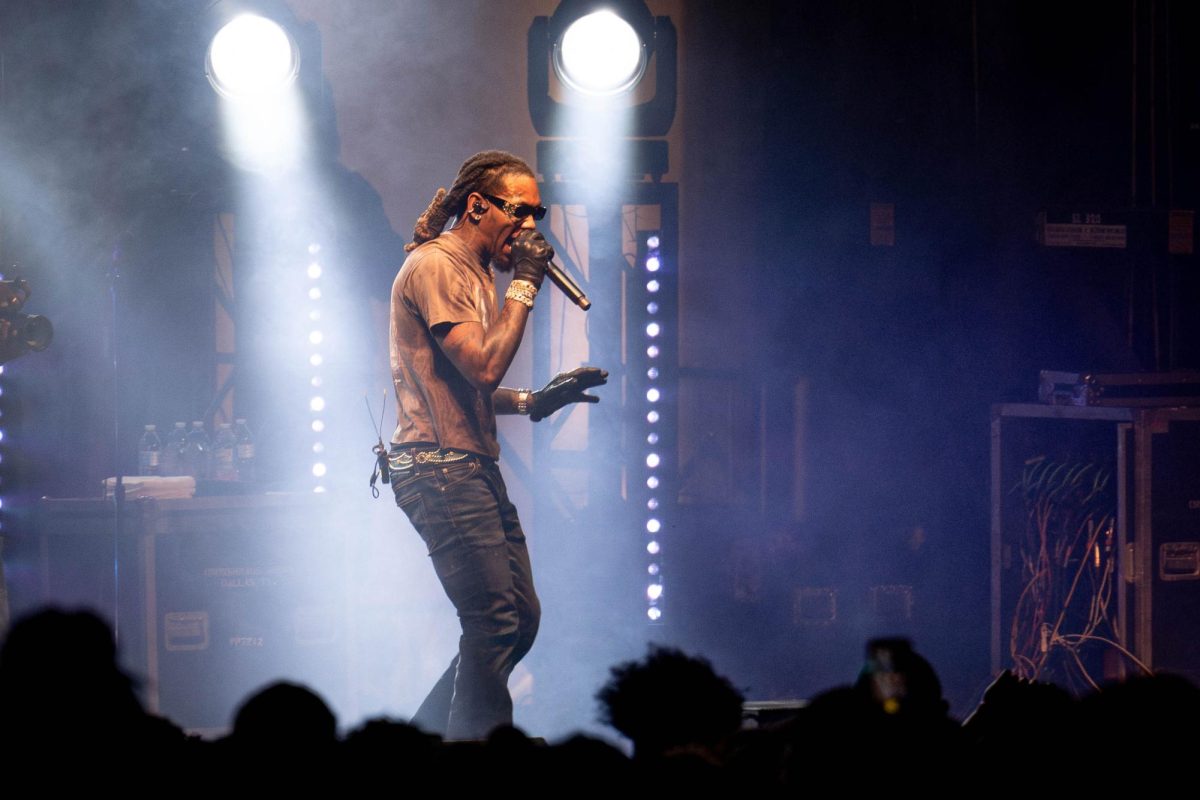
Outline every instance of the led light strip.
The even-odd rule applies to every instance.
[[[326,405],[323,389],[324,381],[321,369],[325,361],[320,348],[324,341],[321,308],[322,295],[321,280],[323,269],[316,256],[322,248],[317,243],[309,244],[308,251],[311,258],[307,271],[309,282],[308,295],[309,355],[311,395],[308,408],[312,414],[311,429],[314,434],[311,447],[313,455],[311,471],[315,483],[313,491],[320,494],[326,491],[324,480],[328,470],[324,458],[325,446],[323,440],[325,425],[323,415]]]

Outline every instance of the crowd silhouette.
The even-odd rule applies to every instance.
[[[629,741],[631,755],[603,739],[580,735],[552,744],[510,727],[496,729],[485,741],[445,741],[404,721],[378,717],[342,734],[327,703],[308,687],[280,681],[260,689],[241,704],[225,737],[207,741],[143,710],[134,682],[120,669],[110,627],[94,613],[50,608],[29,615],[12,625],[0,650],[0,742],[10,776],[38,775],[44,786],[92,785],[106,776],[156,776],[160,789],[198,790],[207,784],[256,788],[375,792],[381,787],[441,786],[459,791],[486,790],[518,780],[532,791],[700,791],[705,793],[799,791],[826,793],[894,788],[953,791],[1106,789],[1128,775],[1128,766],[1146,767],[1141,787],[1166,779],[1196,751],[1200,690],[1185,678],[1166,674],[1139,676],[1077,698],[1058,687],[1001,673],[965,722],[951,718],[935,669],[902,638],[871,641],[863,669],[851,682],[825,691],[783,719],[767,724],[745,716],[743,695],[706,660],[669,647],[651,646],[645,658],[616,665],[596,695],[600,719]]]

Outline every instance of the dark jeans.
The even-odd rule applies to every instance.
[[[458,654],[413,717],[413,724],[451,739],[482,739],[499,725],[512,723],[512,704],[507,685],[510,672],[532,646],[540,621],[540,606],[534,588],[524,533],[496,462],[474,456],[451,464],[416,463],[392,473],[391,480],[396,500],[426,544],[437,575],[456,610],[462,628]]]

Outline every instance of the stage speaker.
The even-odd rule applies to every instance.
[[[121,535],[120,591],[114,601],[112,589],[112,503],[98,500],[52,500],[43,502],[41,533],[44,543],[47,601],[92,606],[120,622],[122,651],[128,671],[141,678],[147,706],[193,732],[221,732],[230,725],[237,706],[257,689],[278,679],[306,684],[333,705],[347,694],[346,589],[342,543],[328,522],[327,505],[312,497],[278,495],[160,500],[139,499],[126,502]]]

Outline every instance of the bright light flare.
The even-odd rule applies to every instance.
[[[294,41],[279,24],[258,15],[244,14],[238,16],[218,31],[209,47],[205,72],[213,86],[221,95],[234,99],[251,99],[271,94],[289,85],[297,76],[299,69],[299,56]]]
[[[569,25],[554,48],[554,68],[560,79],[576,91],[593,96],[612,96],[629,90],[641,79],[646,67],[646,50],[637,33],[631,25],[612,11],[602,10],[584,16]]]

